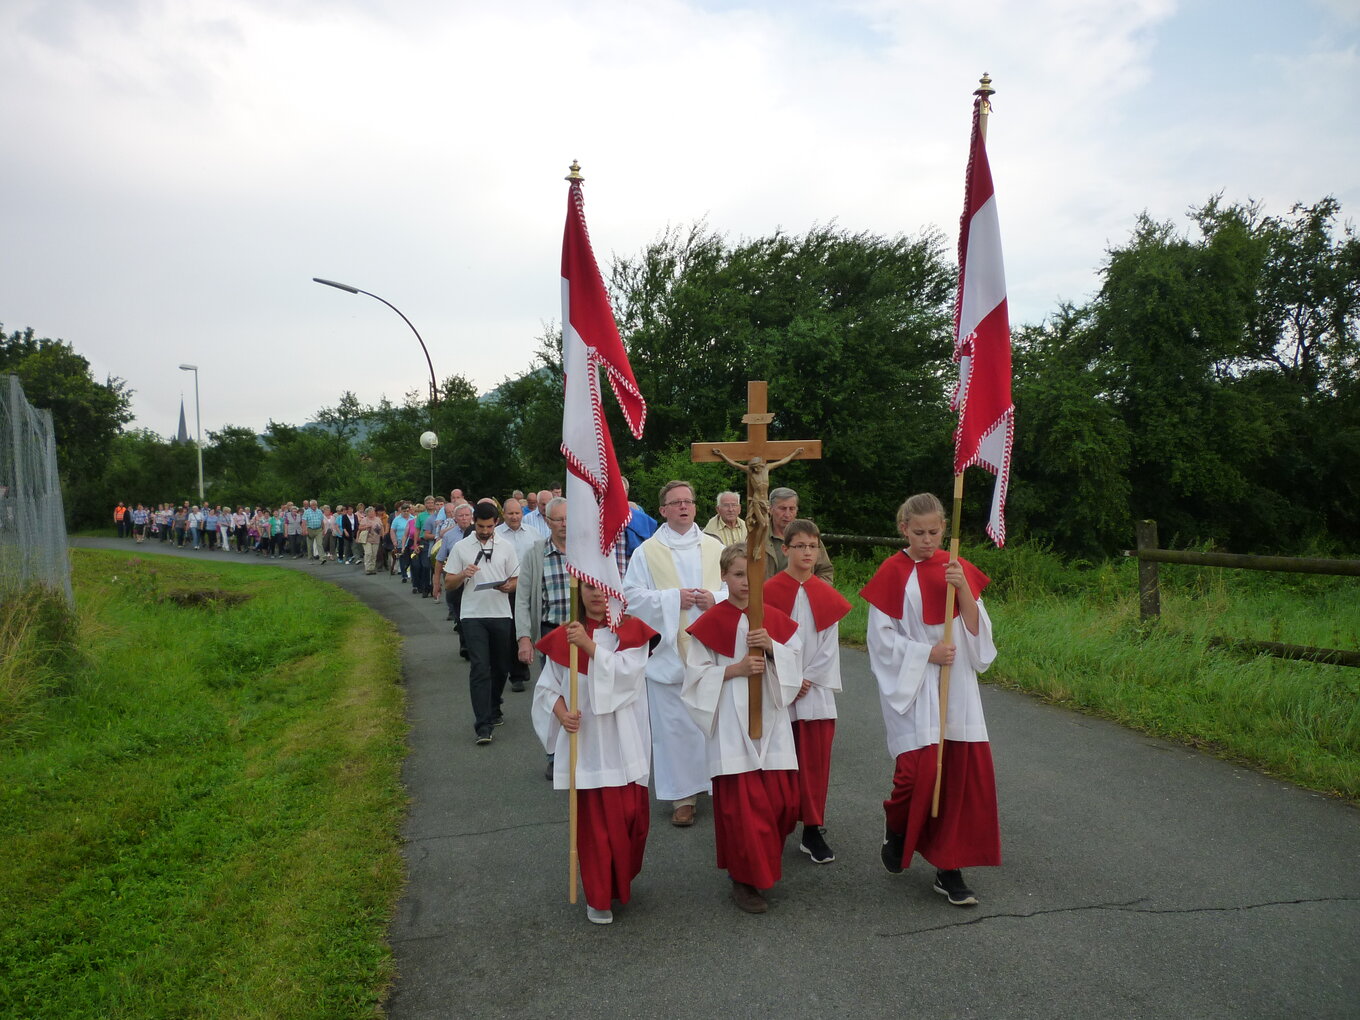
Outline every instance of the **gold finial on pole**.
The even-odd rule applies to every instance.
[[[989,73],[985,72],[979,80],[979,88],[972,93],[980,99],[979,125],[982,138],[985,144],[988,118],[992,110],[990,99],[996,92],[991,86],[991,79]]]
[[[570,174],[564,179],[569,181],[578,180],[585,180],[580,173],[581,168],[578,161],[574,160],[570,166]]]

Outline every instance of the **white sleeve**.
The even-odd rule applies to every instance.
[[[833,624],[823,630],[800,635],[804,643],[803,678],[822,688],[833,691],[842,691],[839,648],[838,624]]]
[[[610,714],[631,704],[639,697],[645,686],[645,671],[649,648],[647,644],[621,651],[603,648],[597,640],[595,655],[591,661],[588,679],[591,693],[591,705],[597,715]]]
[[[802,681],[801,658],[801,637],[795,632],[790,638],[787,644],[772,640],[773,654],[767,657],[766,683],[765,688],[774,694],[778,708],[787,708],[797,697],[801,690]]]
[[[975,673],[980,674],[986,671],[995,659],[997,652],[994,644],[989,616],[981,600],[978,600],[979,620],[978,631],[976,635],[971,634],[963,623],[961,618],[956,620],[954,630],[958,637],[956,646],[967,658]]]
[[[694,721],[707,737],[711,737],[715,733],[716,713],[724,682],[725,664],[720,661],[717,653],[696,639],[690,639],[686,647],[684,678],[681,693],[681,698]]]
[[[929,663],[930,645],[908,639],[899,628],[898,622],[872,605],[869,610],[867,640],[871,668],[883,696],[889,706],[899,714],[906,714],[917,696],[928,672],[939,669]]]
[[[546,662],[535,685],[531,713],[535,731],[548,754],[555,751],[561,729],[561,725],[553,711],[557,698],[566,697],[563,670],[549,658]]]

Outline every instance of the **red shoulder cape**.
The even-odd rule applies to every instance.
[[[790,616],[800,587],[806,592],[816,628],[820,631],[836,623],[851,611],[852,606],[834,587],[821,578],[814,575],[801,584],[786,572],[781,572],[764,582],[764,597],[767,608],[771,606]]]
[[[950,558],[946,550],[937,550],[930,559],[917,563],[903,550],[884,561],[870,581],[861,589],[860,594],[871,605],[895,619],[901,619],[903,611],[903,598],[905,586],[913,571],[918,571],[918,578],[922,593],[923,622],[929,625],[943,624],[947,584],[944,578],[944,568]],[[989,578],[970,562],[960,558],[969,587],[976,598],[990,582]],[[958,617],[957,601],[954,608],[954,616]]]
[[[625,614],[615,632],[618,640],[618,650],[622,651],[646,644],[658,633],[640,619]],[[566,635],[566,625],[556,628],[538,641],[535,647],[553,661],[564,668],[569,668],[569,650],[571,646]],[[578,674],[587,675],[590,658],[581,651],[578,655]],[[597,628],[604,626],[603,621],[599,622],[586,618],[583,622],[588,635],[593,636]]]
[[[693,624],[687,628],[687,633],[711,649],[730,658],[736,658],[736,634],[738,621],[746,613],[725,599],[707,611]],[[785,643],[797,632],[797,624],[779,609],[766,605],[764,617],[764,627],[776,642]]]

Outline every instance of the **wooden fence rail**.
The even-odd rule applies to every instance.
[[[1160,616],[1158,563],[1162,562],[1211,567],[1344,576],[1360,576],[1360,560],[1248,555],[1157,549],[1157,526],[1155,521],[1145,520],[1136,523],[1137,549],[1132,552],[1139,560],[1140,619],[1146,621]],[[1360,667],[1360,652],[1220,637],[1210,640],[1211,646],[1228,646],[1256,654],[1268,654],[1283,658],[1355,667]]]
[[[883,546],[903,548],[909,543],[900,536],[889,537],[863,536],[825,533],[821,537],[825,541],[848,545],[875,546]]]

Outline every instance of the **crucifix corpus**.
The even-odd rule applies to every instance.
[[[791,441],[769,441],[768,426],[775,416],[767,411],[767,381],[748,381],[747,412],[741,420],[747,427],[746,441],[722,443],[692,443],[691,462],[725,462],[747,474],[747,568],[750,587],[748,618],[750,630],[763,627],[763,591],[766,545],[770,527],[769,471],[795,459],[821,459],[821,440]],[[763,736],[762,715],[762,677],[748,677],[749,734],[753,740]]]

